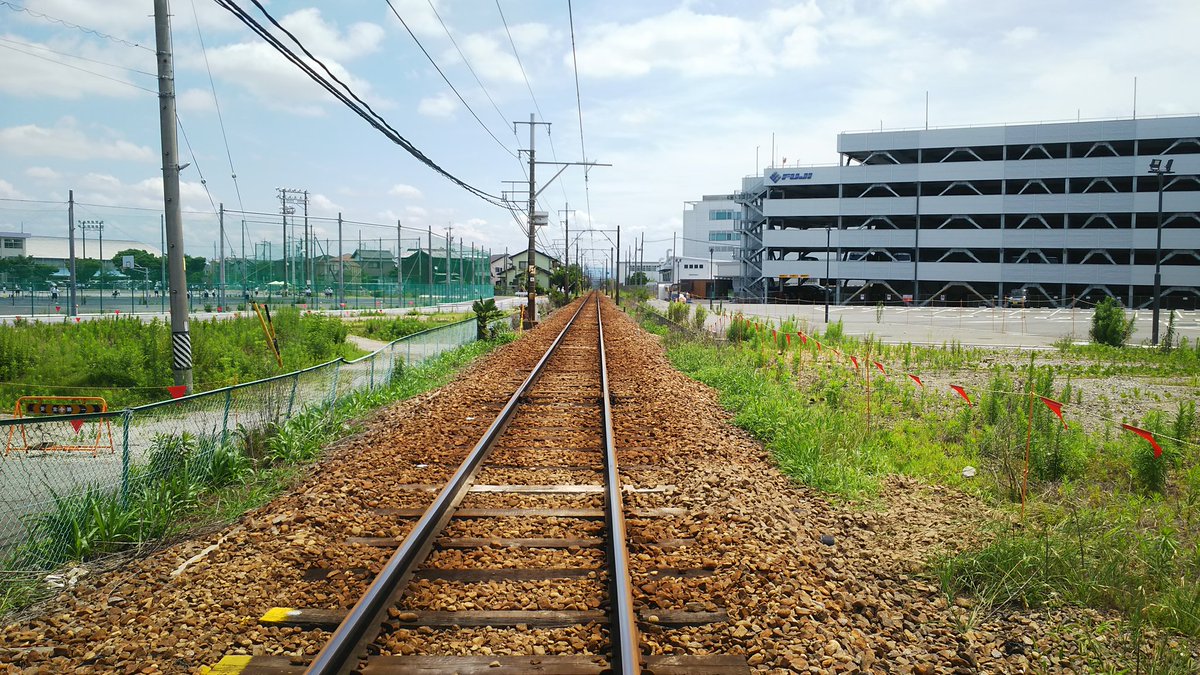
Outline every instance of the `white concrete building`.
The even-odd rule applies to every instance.
[[[747,299],[799,297],[800,286],[825,283],[839,302],[880,301],[888,295],[922,304],[943,299],[992,303],[1024,290],[1031,304],[1062,306],[1085,298],[1094,303],[1103,295],[1113,295],[1129,307],[1150,304],[1155,271],[1160,177],[1162,181],[1161,278],[1164,306],[1193,307],[1200,295],[1200,116],[1173,117],[855,133],[838,135],[839,165],[767,168],[762,175],[744,178],[742,192],[732,196],[741,207],[742,269],[734,291]],[[1171,173],[1150,173],[1153,166]]]

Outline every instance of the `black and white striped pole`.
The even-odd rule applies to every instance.
[[[183,230],[180,199],[178,152],[176,126],[176,108],[168,0],[154,0],[157,66],[160,110],[160,127],[163,163],[165,231],[173,362],[172,369],[175,386],[186,386],[185,393],[192,394],[192,356],[188,323],[188,300],[183,245]]]

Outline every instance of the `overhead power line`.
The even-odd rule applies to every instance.
[[[445,82],[476,121],[494,141],[513,157],[518,156],[504,144],[479,117],[452,83],[396,9],[390,0],[385,0],[393,13],[428,60]],[[444,22],[442,22],[442,26],[457,50],[457,44],[454,40]],[[459,49],[460,55],[474,76],[474,72],[466,58]],[[442,18],[434,11],[440,23]],[[429,7],[433,7],[432,2]],[[479,81],[477,76],[475,81]]]
[[[103,33],[93,29],[66,21],[43,13],[37,12],[5,0],[0,0],[0,6],[4,6],[14,12],[22,12],[30,16],[75,29],[88,34],[132,47],[143,49],[153,53],[154,50],[141,44]]]
[[[331,94],[378,131],[398,145],[419,161],[472,194],[495,206],[506,209],[510,208],[501,198],[468,184],[436,163],[405,138],[356,94],[351,88],[334,75],[324,63],[314,55],[289,31],[285,28],[256,0],[251,1],[274,27],[288,37],[307,57],[307,61],[299,56],[253,17],[231,0],[215,0],[217,4],[226,9],[269,44],[273,48],[299,68],[311,79]],[[308,61],[316,63],[326,75],[318,73]]]
[[[95,71],[80,67],[39,54],[14,47],[9,44],[4,44],[0,43],[0,48],[6,49],[65,67],[92,75],[99,78],[117,83],[157,95],[157,91],[135,84],[131,82],[99,73]]]
[[[586,163],[587,155],[584,140],[584,134],[581,99],[575,35],[573,16],[573,8],[571,0],[568,0],[568,11],[571,41],[573,69],[577,102],[577,107],[582,158]],[[590,203],[589,167],[584,166],[584,175],[585,197],[588,220],[590,225],[592,218]]]

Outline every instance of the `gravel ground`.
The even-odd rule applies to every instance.
[[[728,610],[730,622],[670,630],[650,625],[643,631],[643,651],[655,654],[741,653],[758,672],[973,673],[1086,672],[1075,634],[1111,637],[1105,618],[1084,610],[978,612],[967,599],[949,602],[922,570],[931,556],[980,543],[980,524],[992,516],[985,505],[962,493],[897,477],[888,481],[875,504],[836,504],[780,474],[763,448],[729,422],[713,391],[672,370],[655,338],[610,306],[605,308],[617,443],[627,482],[637,485],[675,484],[674,491],[629,494],[626,508],[683,507],[688,515],[657,519],[629,517],[629,535],[635,543],[689,537],[696,543],[666,554],[649,544],[634,549],[634,600],[642,609]],[[348,608],[365,587],[368,575],[351,569],[378,570],[390,552],[345,544],[349,536],[403,536],[407,523],[375,513],[378,508],[422,506],[433,494],[390,491],[391,484],[436,483],[449,472],[448,459],[463,454],[484,431],[488,415],[476,411],[501,399],[497,392],[512,390],[567,317],[559,312],[525,338],[498,351],[447,387],[379,412],[363,432],[338,444],[296,489],[224,528],[84,577],[75,586],[0,628],[0,671],[27,673],[197,672],[229,653],[312,655],[327,636],[323,632],[255,625],[256,618],[272,606]],[[443,632],[448,653],[484,653],[504,634],[491,628]],[[505,566],[505,552],[487,549],[483,556],[452,549],[435,553],[429,564],[440,566]],[[576,649],[598,649],[605,638],[593,627],[556,629],[558,640]],[[587,550],[553,552],[545,565],[598,567],[603,556]],[[590,579],[561,583],[563,601],[588,603]],[[666,577],[653,573],[666,560],[680,567],[712,567],[710,575]],[[515,505],[513,495],[473,494],[464,506],[485,508]],[[515,605],[533,600],[531,591],[516,584],[492,590]],[[438,606],[437,583],[424,581],[412,598],[423,606]],[[317,580],[303,579],[311,566],[341,571]],[[580,494],[571,506],[598,508],[599,497]],[[394,648],[403,652],[404,631],[396,631]],[[549,464],[576,464],[567,456]]]

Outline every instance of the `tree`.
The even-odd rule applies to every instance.
[[[636,285],[638,286],[647,284],[649,280],[648,276],[642,271],[638,271],[629,276],[627,281],[627,285]]]
[[[117,269],[121,269],[123,264],[123,258],[126,256],[133,256],[134,260],[134,264],[138,267],[150,270],[160,270],[161,258],[147,251],[140,249],[125,249],[120,251],[111,258],[111,262]]]
[[[498,308],[493,298],[484,299],[480,298],[473,303],[472,308],[476,316],[477,326],[477,338],[481,340],[496,337],[497,329],[493,324],[504,316],[504,312]]]
[[[583,287],[583,275],[581,267],[576,264],[568,266],[561,266],[556,268],[551,272],[550,279],[550,284],[552,288],[560,288],[565,290],[568,296],[573,296],[575,292]]]
[[[34,284],[44,284],[50,275],[57,271],[54,266],[38,263],[31,257],[14,256],[13,257],[0,258],[0,273],[6,280],[4,285],[14,285],[19,284],[27,286]]]
[[[1126,319],[1123,306],[1114,298],[1110,296],[1102,299],[1095,309],[1093,315],[1090,336],[1093,342],[1119,347],[1123,345],[1133,332],[1134,318]]]
[[[185,269],[187,285],[203,285],[205,282],[205,273],[207,265],[207,259],[202,256],[185,256]]]

